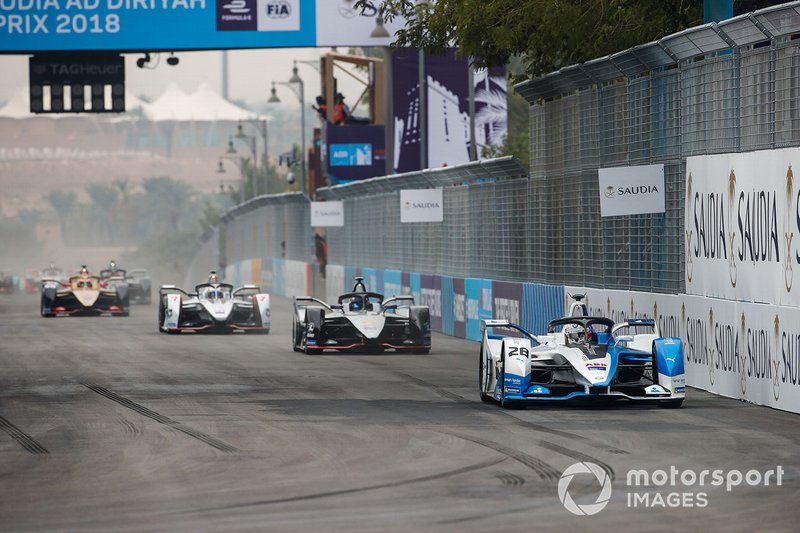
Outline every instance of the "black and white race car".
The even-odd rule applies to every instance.
[[[127,272],[126,277],[129,288],[129,295],[131,303],[151,304],[151,291],[152,283],[151,278],[147,271],[143,269],[134,269]]]
[[[325,350],[379,352],[388,349],[404,352],[427,354],[431,347],[430,311],[428,307],[415,305],[411,295],[397,296],[385,300],[382,294],[367,291],[361,278],[357,278],[353,291],[339,296],[337,304],[329,304],[310,296],[295,297],[292,341],[294,350],[308,353],[320,353]]]
[[[215,271],[212,271],[208,282],[197,285],[193,293],[189,293],[173,285],[162,285],[159,292],[159,308],[158,323],[159,331],[166,333],[176,333],[186,331],[230,332],[241,331],[267,334],[271,326],[269,294],[261,293],[259,286],[245,285],[240,288],[234,289],[233,285],[221,282]]]

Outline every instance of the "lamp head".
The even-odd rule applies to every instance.
[[[267,102],[270,103],[280,103],[280,99],[278,97],[276,93],[276,90],[274,82],[273,82],[271,90],[271,95],[268,100]]]

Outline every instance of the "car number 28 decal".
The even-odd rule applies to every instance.
[[[522,346],[508,346],[508,356],[520,355],[525,357],[529,357],[529,351],[526,347]]]

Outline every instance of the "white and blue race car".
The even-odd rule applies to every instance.
[[[534,336],[521,327],[504,320],[482,320],[483,338],[480,354],[479,375],[480,398],[484,401],[510,405],[546,400],[567,400],[581,398],[598,399],[603,398],[657,401],[663,407],[681,407],[685,397],[685,376],[682,341],[678,338],[661,337],[657,326],[652,319],[633,319],[617,324],[605,317],[570,316],[550,321],[546,335]]]

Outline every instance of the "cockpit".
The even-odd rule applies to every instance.
[[[222,284],[216,285],[202,285],[197,287],[197,293],[199,298],[214,302],[224,302],[229,301],[232,297],[232,289],[230,286]]]
[[[353,313],[370,312],[377,312],[381,310],[381,305],[383,300],[383,296],[376,293],[348,293],[340,296],[339,303],[345,311]]]

